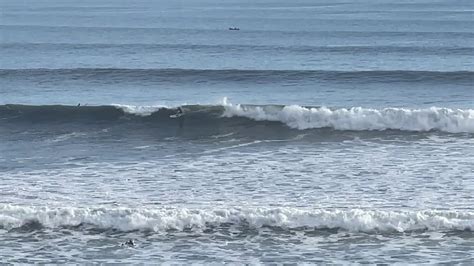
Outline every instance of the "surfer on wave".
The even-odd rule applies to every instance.
[[[170,114],[170,118],[176,118],[180,117],[184,115],[184,110],[180,107],[179,106],[176,110],[176,113],[171,115]]]

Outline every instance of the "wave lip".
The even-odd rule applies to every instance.
[[[249,228],[274,227],[297,230],[339,229],[355,232],[406,232],[423,230],[434,231],[458,231],[465,230],[472,231],[474,227],[474,212],[423,210],[425,211],[393,211],[350,209],[321,209],[279,208],[234,208],[208,209],[166,208],[151,209],[111,208],[85,208],[65,207],[59,208],[15,206],[11,205],[0,205],[0,227],[9,230],[22,227],[31,224],[38,224],[43,227],[53,228],[62,227],[74,227],[82,225],[87,225],[97,229],[113,229],[123,231],[144,230],[148,231],[163,232],[169,230],[202,230],[208,228],[223,226],[241,226]]]
[[[357,107],[348,108],[332,109],[325,107],[311,108],[294,105],[278,108],[259,106],[253,106],[235,105],[225,102],[224,103],[225,110],[223,116],[228,117],[236,116],[249,118],[258,121],[276,121],[281,122],[292,128],[301,130],[319,128],[332,128],[338,130],[352,130],[356,131],[367,130],[381,130],[428,131],[437,130],[452,133],[474,133],[474,109],[465,109],[467,110],[434,107],[423,109],[391,108],[377,109]]]
[[[112,106],[116,107],[116,108],[121,110],[126,113],[139,116],[149,116],[157,112],[161,110],[159,109],[171,109],[164,105],[150,106],[144,106],[130,105],[116,104],[112,104]]]
[[[266,128],[270,131],[274,131],[274,126],[283,126],[298,130],[317,129],[326,128],[343,131],[376,131],[393,130],[418,132],[437,131],[451,133],[474,133],[474,109],[455,109],[436,107],[420,109],[398,108],[386,108],[380,109],[357,107],[346,108],[306,107],[295,105],[235,105],[228,102],[224,99],[222,105],[187,105],[181,106],[185,114],[184,118],[186,127],[212,130],[227,128],[238,129],[245,133],[250,127],[258,125],[260,121],[279,122]],[[125,123],[129,122],[150,123],[157,127],[176,126],[177,120],[169,117],[177,112],[176,107],[154,106],[110,105],[92,106],[39,105],[0,105],[0,123],[34,122],[34,124],[55,122],[60,123],[85,123],[89,125],[93,122]]]

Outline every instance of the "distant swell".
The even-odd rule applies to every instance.
[[[395,108],[388,108],[378,109],[357,107],[347,108],[307,107],[295,105],[290,106],[276,105],[235,105],[224,101],[223,105],[187,105],[182,107],[185,114],[182,118],[174,119],[169,117],[177,112],[177,108],[118,105],[112,106],[74,106],[52,105],[39,106],[19,105],[0,105],[0,123],[15,124],[19,123],[33,126],[50,123],[69,123],[89,126],[95,123],[114,123],[118,124],[137,123],[144,125],[151,125],[155,128],[164,127],[176,127],[179,122],[181,127],[195,128],[220,129],[228,128],[233,130],[244,131],[255,126],[265,126],[259,129],[262,134],[267,130],[274,131],[277,125],[296,130],[320,129],[325,128],[344,131],[375,131],[394,130],[420,132],[435,131],[454,133],[474,133],[474,109],[455,109],[434,107],[421,109]]]
[[[410,46],[374,45],[370,46],[354,45],[313,46],[303,45],[294,46],[262,45],[224,44],[217,45],[199,44],[188,44],[184,43],[172,44],[140,43],[115,44],[105,43],[7,43],[0,44],[0,49],[21,49],[28,50],[39,49],[48,51],[69,50],[78,50],[119,49],[125,50],[128,49],[132,50],[152,53],[158,50],[185,51],[219,53],[254,51],[266,51],[292,53],[297,53],[305,55],[312,53],[330,53],[353,54],[393,53],[433,55],[437,55],[441,54],[448,55],[464,55],[469,56],[474,53],[474,48],[466,46],[447,47],[441,46]]]
[[[468,71],[455,71],[451,72],[429,71],[395,70],[349,71],[298,70],[268,70],[214,69],[132,69],[110,68],[77,68],[73,69],[0,69],[0,77],[8,79],[32,79],[36,80],[65,79],[94,81],[99,80],[110,80],[115,82],[126,81],[133,81],[178,82],[204,82],[209,81],[238,82],[267,83],[300,81],[315,82],[357,82],[361,83],[396,82],[448,84],[472,85],[474,81],[474,72]]]
[[[123,231],[142,230],[160,232],[171,230],[201,230],[210,228],[235,226],[237,229],[271,227],[299,230],[337,229],[358,232],[406,232],[423,230],[436,231],[450,231],[467,230],[472,231],[474,227],[474,212],[464,211],[436,211],[432,210],[416,211],[393,211],[350,209],[310,209],[288,208],[238,208],[234,207],[218,209],[158,208],[154,209],[142,208],[135,209],[127,208],[85,208],[65,207],[59,208],[14,206],[10,205],[0,205],[0,228],[9,230],[28,226],[53,228],[86,226],[98,229],[111,229]]]

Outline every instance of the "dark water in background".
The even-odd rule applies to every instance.
[[[98,1],[0,1],[0,262],[164,262],[201,263],[214,262],[279,263],[292,262],[387,263],[472,262],[474,207],[474,60],[473,3],[469,1],[267,1],[248,2],[234,1]],[[183,117],[170,118],[180,105],[184,111]],[[129,239],[136,241],[134,248],[120,245]],[[239,27],[240,31],[229,31],[228,27]]]

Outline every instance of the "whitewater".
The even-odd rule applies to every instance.
[[[450,133],[474,133],[474,109],[457,109],[434,107],[420,109],[400,108],[387,108],[379,109],[358,107],[344,108],[312,107],[305,107],[297,105],[251,105],[231,104],[225,96],[220,105],[187,105],[174,107],[160,106],[138,106],[118,104],[95,106],[84,106],[50,105],[40,106],[18,105],[0,105],[0,117],[11,122],[17,122],[40,119],[46,122],[53,122],[67,119],[71,123],[82,123],[81,119],[118,121],[122,118],[133,119],[141,120],[138,117],[151,117],[164,126],[173,122],[172,115],[176,113],[178,107],[186,112],[186,117],[191,117],[204,123],[211,127],[216,125],[225,118],[240,117],[248,118],[255,121],[270,121],[279,122],[291,128],[298,130],[329,128],[336,130],[369,131],[397,130],[422,132],[427,131],[438,131]]]
[[[251,264],[473,264],[474,220],[474,36],[471,29],[473,1],[457,0],[448,2],[338,1],[261,1],[253,3],[212,1],[145,1],[87,0],[79,2],[52,0],[0,1],[2,16],[0,23],[0,195],[0,264]]]
[[[305,108],[297,105],[285,106],[280,110],[272,108],[258,107],[247,107],[239,105],[235,105],[224,103],[225,109],[224,116],[230,117],[234,116],[241,116],[250,118],[259,121],[265,120],[272,121],[279,121],[287,125],[292,128],[301,129],[321,128],[328,127],[339,130],[384,130],[388,129],[418,131],[423,131],[438,130],[448,132],[457,133],[461,132],[474,133],[474,110],[471,109],[465,110],[433,107],[424,109],[385,108],[380,110],[360,107],[346,108],[332,110],[326,107],[316,108]]]
[[[281,230],[299,230],[342,229],[351,232],[391,232],[430,231],[465,231],[473,229],[474,212],[444,211],[423,211],[409,212],[387,211],[365,211],[360,209],[346,210],[310,210],[290,208],[243,208],[200,210],[184,209],[154,209],[100,208],[95,209],[67,208],[58,208],[50,209],[46,207],[38,208],[5,205],[1,207],[2,221],[2,228],[11,229],[37,225],[52,228],[87,226],[102,230],[113,229],[124,231],[131,231],[138,230],[160,232],[165,232],[169,230],[184,230],[201,231],[214,228],[245,227],[257,229],[263,227],[274,227]]]

